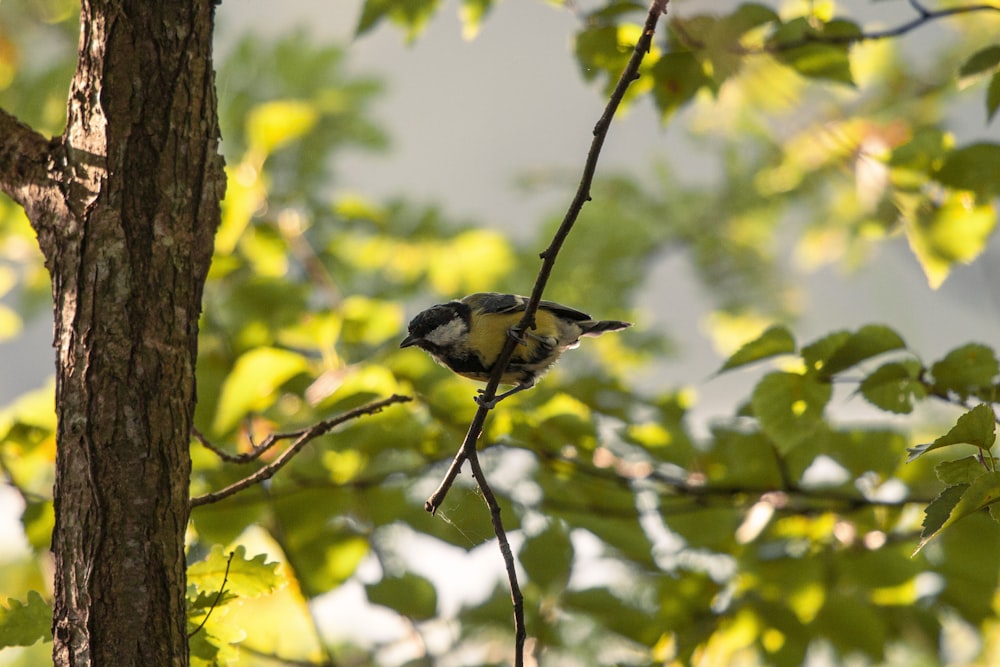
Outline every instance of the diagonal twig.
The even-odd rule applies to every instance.
[[[254,485],[270,479],[296,455],[304,446],[314,439],[329,432],[338,425],[365,415],[371,415],[379,412],[389,405],[411,401],[412,397],[395,394],[387,398],[365,404],[330,419],[319,422],[303,430],[269,436],[265,443],[272,438],[276,441],[294,438],[294,442],[272,462],[240,480],[222,489],[191,498],[189,505],[192,508],[217,502]]]
[[[666,13],[667,0],[653,0],[648,13],[642,34],[636,44],[632,55],[614,89],[602,115],[594,127],[592,143],[586,159],[582,176],[575,195],[561,223],[548,247],[540,255],[542,264],[522,319],[513,329],[504,346],[482,395],[479,408],[471,423],[464,441],[441,483],[425,503],[425,510],[433,514],[437,511],[458,475],[463,463],[475,449],[475,444],[481,434],[490,408],[486,406],[495,398],[500,379],[508,366],[520,334],[530,328],[559,251],[575,223],[583,206],[591,198],[590,192],[598,160],[612,121],[629,85],[638,77],[639,66],[650,47],[659,16]]]
[[[187,638],[191,638],[204,628],[212,613],[219,603],[225,591],[225,586],[227,582],[232,562],[235,552],[231,551],[228,557],[226,567],[224,572],[223,579],[215,598],[201,622],[195,629],[188,633]]]
[[[1000,12],[1000,5],[985,4],[960,5],[934,10],[927,9],[917,0],[909,0],[909,4],[917,14],[917,16],[894,27],[855,34],[840,34],[826,35],[816,32],[809,32],[796,39],[767,45],[758,48],[745,46],[735,43],[727,48],[729,52],[739,55],[755,55],[765,53],[780,53],[812,44],[847,45],[868,41],[875,41],[900,37],[933,21],[958,15],[987,11]],[[676,19],[671,23],[671,28],[680,38],[683,44],[692,49],[701,49],[707,46],[705,42],[690,34],[686,29],[684,22]]]
[[[435,514],[458,475],[464,462],[468,460],[474,478],[480,488],[491,515],[491,519],[505,565],[511,591],[515,630],[515,646],[514,667],[523,667],[526,635],[522,595],[517,580],[514,557],[501,519],[501,509],[480,465],[476,444],[480,436],[501,378],[509,363],[520,334],[532,327],[536,312],[559,251],[575,223],[584,204],[590,200],[590,192],[599,156],[615,113],[619,107],[629,85],[637,78],[641,62],[650,49],[654,32],[660,16],[666,13],[667,0],[652,0],[643,30],[631,56],[611,95],[602,115],[594,127],[592,143],[586,159],[580,184],[561,224],[549,245],[540,255],[542,264],[524,314],[507,339],[479,402],[479,407],[463,442],[440,485],[425,503],[425,511]]]

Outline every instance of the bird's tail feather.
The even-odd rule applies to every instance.
[[[583,331],[582,335],[589,336],[598,336],[604,333],[609,332],[618,331],[632,326],[632,323],[622,321],[610,320],[597,321],[591,320],[579,323]]]

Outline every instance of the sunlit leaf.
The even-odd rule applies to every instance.
[[[374,28],[378,23],[387,18],[393,23],[405,29],[408,41],[412,42],[417,37],[437,8],[440,0],[365,0],[355,33],[359,37]]]
[[[245,547],[241,545],[232,550],[232,556],[220,545],[214,545],[209,555],[188,567],[187,581],[202,593],[215,593],[222,588],[225,579],[225,590],[237,597],[257,597],[271,592],[285,583],[284,579],[278,572],[276,562],[267,563],[265,554],[260,554],[251,558],[247,558]]]
[[[927,508],[920,542],[914,553],[919,552],[926,544],[943,530],[959,520],[1000,500],[1000,472],[988,472],[981,475],[970,484],[963,484],[947,487]]]
[[[53,501],[48,499],[42,500],[30,499],[26,504],[21,519],[25,534],[31,547],[37,554],[46,551],[51,547],[52,532],[55,524],[55,517]]]
[[[589,81],[603,75],[607,82],[606,87],[610,87],[624,69],[634,48],[635,40],[629,37],[640,31],[639,26],[631,24],[589,26],[576,34],[574,45],[576,58],[584,78]]]
[[[935,474],[941,482],[949,486],[961,484],[970,484],[987,471],[979,457],[969,456],[960,459],[940,462],[935,467]]]
[[[349,343],[362,343],[372,347],[398,337],[403,327],[403,311],[398,303],[370,299],[360,296],[350,296],[340,305],[343,316],[343,340]]]
[[[483,18],[487,15],[494,3],[494,0],[462,0],[459,9],[459,15],[462,25],[462,35],[464,39],[469,40],[474,39],[479,32]]]
[[[262,104],[251,110],[247,117],[247,137],[251,150],[259,151],[264,156],[269,155],[283,146],[308,134],[315,125],[319,117],[319,112],[313,103],[300,100],[275,100]]]
[[[726,361],[717,373],[719,373],[764,359],[783,354],[789,354],[794,352],[796,347],[794,338],[787,328],[781,325],[776,325],[767,329],[757,338],[745,344],[731,356]]]
[[[0,606],[0,648],[19,646],[29,646],[40,640],[51,641],[52,609],[37,591],[28,591],[27,601],[23,603],[11,598],[6,598],[6,603]]]
[[[307,370],[309,365],[303,356],[292,351],[273,348],[260,348],[251,350],[240,357],[236,362],[231,373],[225,380],[213,426],[215,432],[224,433],[229,431],[249,412],[263,409],[274,402],[276,390],[284,383],[294,376]]]
[[[944,204],[930,209],[921,209],[906,227],[909,242],[922,267],[931,287],[935,289],[940,286],[956,262],[969,263],[982,253],[996,225],[996,211],[992,203],[979,205],[966,193],[949,196]]]
[[[956,444],[970,444],[984,450],[989,450],[995,442],[996,436],[996,417],[990,405],[980,404],[959,417],[955,426],[946,433],[931,443],[912,448],[910,457],[911,461],[921,455],[939,448]]]
[[[457,296],[479,291],[490,291],[503,279],[514,266],[514,256],[509,242],[503,235],[491,230],[478,229],[461,232],[447,242],[422,252],[430,280],[436,290],[441,294]]]
[[[227,181],[226,196],[222,204],[222,215],[221,224],[215,239],[215,251],[217,255],[225,256],[233,252],[239,239],[245,231],[253,215],[261,211],[266,199],[266,190],[258,166],[248,163],[227,166]]]

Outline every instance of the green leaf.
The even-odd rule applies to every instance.
[[[191,565],[188,569],[188,584],[194,586],[197,591],[204,593],[218,592],[224,585],[225,591],[239,598],[255,598],[274,591],[285,584],[285,579],[277,571],[278,564],[274,562],[267,563],[265,554],[260,554],[251,559],[246,558],[246,548],[241,545],[236,547],[230,560],[230,552],[215,544],[206,558]]]
[[[462,35],[464,39],[469,40],[475,38],[480,29],[483,18],[487,15],[494,3],[494,0],[462,0],[459,9],[459,17],[462,24]]]
[[[943,461],[937,464],[934,469],[937,477],[941,482],[949,486],[963,484],[970,484],[987,471],[979,457],[971,456],[951,461]]]
[[[955,444],[970,444],[984,450],[989,450],[995,442],[996,436],[996,417],[991,407],[986,404],[980,404],[959,417],[955,426],[944,435],[938,438],[932,443],[918,446],[910,449],[910,454],[908,462],[930,451]]]
[[[267,156],[285,145],[301,138],[312,130],[319,118],[319,111],[314,103],[298,100],[275,100],[263,103],[251,110],[246,119],[247,126],[246,130],[247,140],[252,150],[259,151],[262,156]]]
[[[914,553],[919,552],[926,544],[943,530],[959,520],[1000,500],[1000,472],[987,472],[980,476],[971,484],[965,484],[949,487],[930,504],[925,513],[925,520],[920,542]]]
[[[280,386],[293,377],[308,370],[308,363],[302,355],[292,351],[275,348],[263,347],[248,351],[237,360],[232,371],[223,383],[219,404],[213,425],[213,430],[218,433],[228,433],[247,413],[264,409],[275,401],[275,392]]]
[[[942,359],[931,366],[934,391],[938,393],[954,392],[963,397],[973,394],[978,389],[991,386],[995,378],[1000,372],[1000,364],[991,348],[981,344],[968,344],[951,351]]]
[[[406,29],[407,42],[412,42],[417,37],[437,8],[440,0],[366,0],[363,7],[355,32],[356,36],[361,36],[375,27],[378,23],[387,18],[393,23]]]
[[[701,61],[694,53],[687,51],[665,53],[649,70],[654,82],[652,93],[662,122],[666,122],[677,110],[691,100],[700,89],[711,83],[711,79],[705,72]]]
[[[52,532],[55,522],[54,506],[52,500],[39,500],[29,497],[27,501],[21,518],[26,536],[33,550],[37,553],[48,550],[51,544]]]
[[[939,532],[944,526],[961,497],[970,486],[968,483],[946,487],[925,509],[925,514],[922,526],[922,539],[914,554],[920,551],[928,540]]]
[[[849,331],[835,331],[803,347],[801,353],[805,366],[810,372],[817,371],[824,367],[830,357],[845,344],[851,335]]]
[[[747,32],[766,23],[777,22],[781,20],[773,8],[757,3],[750,2],[739,5],[731,14],[722,18],[720,22],[725,26],[725,33],[731,39],[736,40]]]
[[[996,225],[996,212],[992,203],[976,205],[966,192],[952,192],[944,197],[944,203],[932,206],[922,206],[906,218],[911,223],[906,226],[906,233],[912,249],[920,262],[931,287],[936,289],[945,280],[955,262],[970,263],[982,253]]]
[[[948,150],[950,139],[948,135],[938,127],[921,127],[916,129],[909,141],[893,149],[889,162],[890,167],[901,168],[921,173],[930,173],[935,165]]]
[[[1000,72],[995,72],[991,78],[987,91],[986,102],[987,122],[991,122],[1000,106]]]
[[[19,646],[29,646],[40,640],[51,641],[52,609],[39,593],[33,590],[27,593],[27,603],[22,603],[14,598],[8,598],[5,604],[0,607],[0,648]]]
[[[888,327],[880,325],[866,325],[848,337],[825,362],[821,362],[821,366],[817,368],[823,377],[828,377],[852,367],[861,362],[886,352],[905,348],[905,342],[896,332]]]
[[[393,609],[409,619],[418,620],[427,620],[435,617],[437,613],[437,599],[435,587],[428,579],[412,573],[406,573],[401,576],[386,576],[376,583],[364,586],[370,602]]]
[[[758,383],[753,392],[751,403],[762,429],[774,442],[780,452],[786,453],[810,436],[823,422],[823,412],[832,394],[831,384],[817,381],[813,376],[782,372],[775,372],[767,375]]]
[[[947,186],[958,189],[972,191],[984,199],[1000,195],[1000,181],[995,177],[1000,171],[1000,144],[982,142],[952,150],[946,154],[944,162],[935,175],[937,180]]]
[[[914,400],[921,400],[926,397],[927,391],[920,379],[921,365],[913,359],[900,362],[890,362],[881,366],[862,380],[859,386],[859,390],[863,397],[877,407],[899,414],[909,414],[913,409]]]
[[[717,373],[721,373],[725,371],[779,355],[793,353],[796,347],[794,338],[787,328],[781,325],[776,325],[769,328],[755,339],[743,345],[732,355],[726,361]]]
[[[715,93],[727,79],[740,71],[746,61],[745,56],[739,53],[739,46],[746,33],[768,23],[780,21],[773,9],[759,4],[749,3],[738,6],[730,15],[720,16],[704,14],[689,17],[671,24],[672,30],[668,37],[669,50],[678,55],[692,50],[699,64],[697,74]]]
[[[861,35],[861,30],[855,23],[844,20],[834,20],[824,24],[817,30],[807,18],[798,18],[784,24],[776,30],[768,41],[768,47],[779,62],[789,66],[804,77],[832,81],[853,86],[854,82],[850,67],[849,50],[850,42]]]
[[[580,66],[583,77],[589,81],[593,80],[602,72],[610,77],[617,77],[628,61],[632,49],[623,44],[620,37],[621,31],[621,26],[597,26],[584,29],[576,35],[574,47],[576,58]]]
[[[574,551],[567,529],[561,521],[551,520],[544,531],[526,539],[518,555],[518,560],[527,573],[530,580],[547,592],[561,592],[567,586],[572,568]]]
[[[977,52],[968,58],[960,67],[959,72],[959,77],[967,77],[981,74],[985,72],[994,70],[1000,63],[1000,45],[992,45]]]

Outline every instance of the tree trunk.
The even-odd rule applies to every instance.
[[[195,361],[202,290],[210,261],[224,187],[211,54],[214,6],[210,0],[83,0],[78,65],[71,87],[65,135],[48,142],[4,113],[0,117],[0,186],[24,207],[35,228],[53,283],[57,356],[56,408],[58,419],[53,550],[55,555],[54,654],[55,665],[187,665],[184,538],[188,515],[189,441],[195,397]]]

